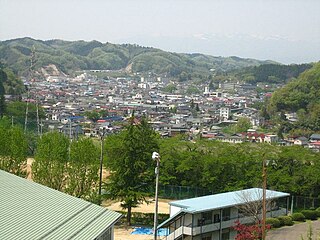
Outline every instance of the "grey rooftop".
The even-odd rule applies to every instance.
[[[0,169],[0,220],[0,239],[94,239],[105,232],[104,231],[113,226],[120,218],[121,214],[69,195],[6,172]]]

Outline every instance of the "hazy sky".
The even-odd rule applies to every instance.
[[[197,52],[220,56],[235,56],[274,60],[284,63],[300,63],[320,60],[320,0],[0,0],[0,40],[6,40],[26,36],[42,40],[53,39],[76,40],[97,40],[102,42],[123,43],[136,43],[140,45],[155,47],[176,52]]]

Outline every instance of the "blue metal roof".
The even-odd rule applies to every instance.
[[[202,212],[217,209],[225,208],[233,206],[244,204],[248,202],[260,201],[262,200],[263,190],[260,188],[253,188],[237,191],[229,192],[212,195],[182,200],[170,202],[169,205],[182,208],[184,212],[191,213]],[[277,198],[286,197],[291,194],[270,190],[266,190],[266,199],[273,199]]]

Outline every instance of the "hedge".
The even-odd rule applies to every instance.
[[[306,219],[313,220],[317,220],[318,216],[317,215],[317,211],[313,210],[303,210],[300,212],[304,215]]]
[[[276,218],[280,221],[281,226],[292,226],[293,224],[292,218],[289,216],[280,216]]]
[[[270,226],[273,228],[277,228],[281,226],[281,224],[279,220],[280,219],[274,218],[266,218],[266,224],[272,225]]]
[[[318,218],[319,216],[320,218],[320,208],[319,206],[316,210]]]
[[[293,221],[297,221],[304,222],[305,221],[305,217],[302,213],[298,212],[299,213],[293,213],[292,216]]]

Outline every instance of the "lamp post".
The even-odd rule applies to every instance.
[[[102,176],[103,160],[103,156],[104,140],[105,130],[103,127],[102,132],[100,132],[101,149],[100,150],[100,166],[99,183],[99,196],[101,196],[102,180]]]
[[[156,178],[155,195],[155,205],[154,222],[154,240],[158,239],[157,238],[157,224],[158,206],[158,193],[159,175],[160,157],[159,153],[155,152],[153,152],[152,157],[153,160],[156,160],[156,166],[155,170]]]

